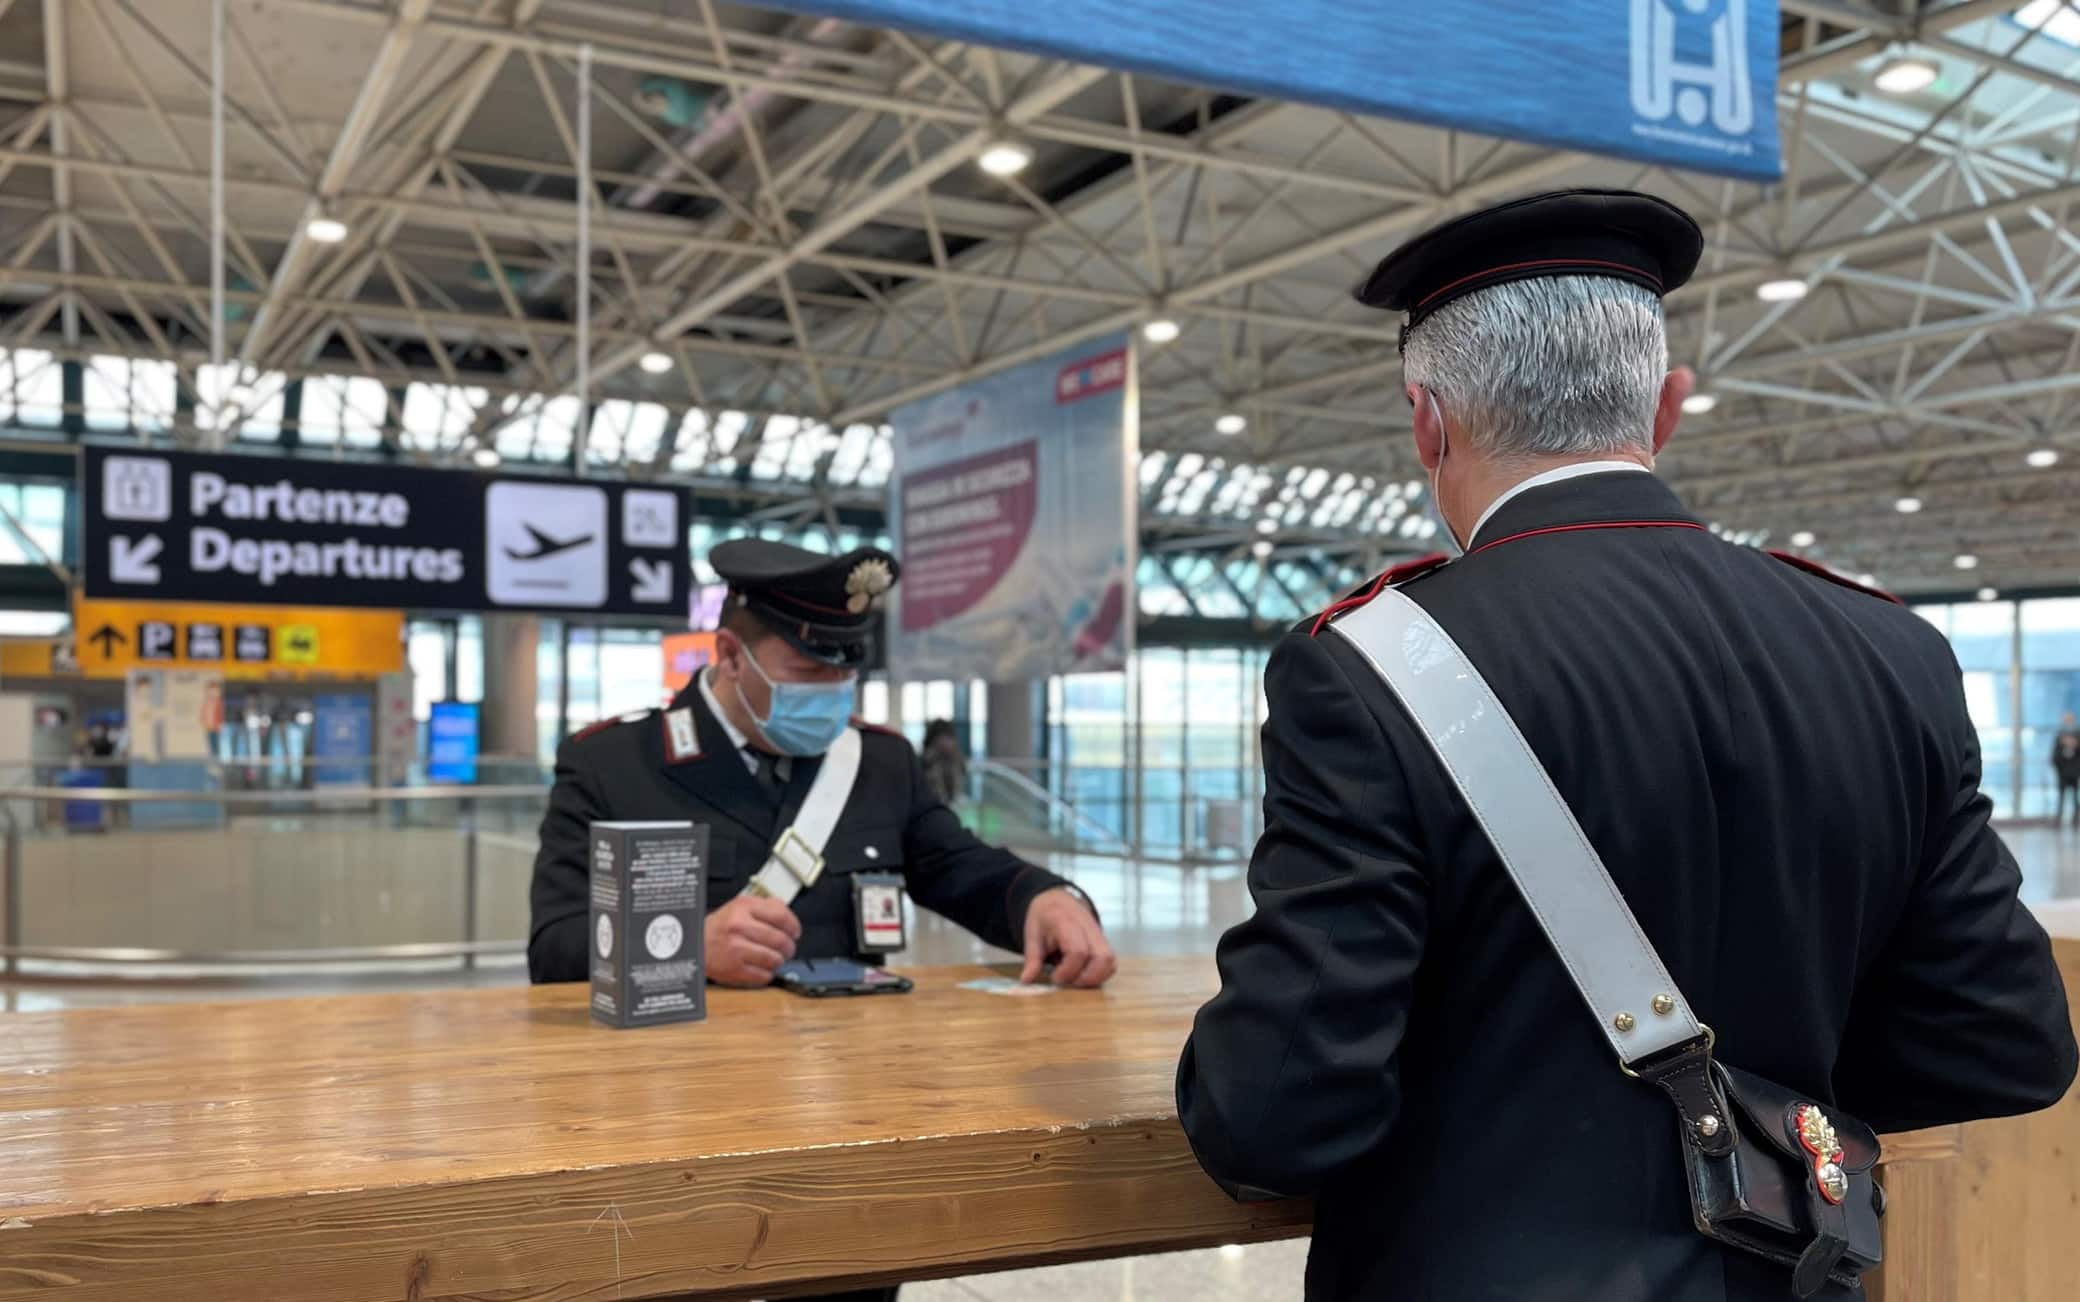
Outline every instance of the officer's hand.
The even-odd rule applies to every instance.
[[[1025,922],[1024,943],[1024,964],[1020,979],[1024,984],[1038,981],[1045,963],[1051,960],[1055,965],[1053,983],[1058,986],[1099,987],[1116,972],[1117,961],[1095,915],[1070,891],[1055,887],[1036,896],[1029,906]]]
[[[704,928],[709,979],[721,984],[742,987],[761,987],[771,983],[776,968],[795,954],[802,926],[788,906],[768,897],[740,895],[707,916]]]

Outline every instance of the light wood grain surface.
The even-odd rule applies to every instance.
[[[1209,958],[1132,961],[1108,990],[1006,999],[956,988],[985,969],[922,969],[914,995],[811,1002],[775,992],[714,992],[710,1022],[616,1033],[589,1024],[581,986],[121,1008],[0,1017],[0,1302],[261,1302],[745,1298],[1306,1233],[1305,1205],[1234,1206],[1198,1172],[1175,1122],[1171,1074],[1192,1012],[1215,985]],[[2080,1095],[2037,1116],[1887,1137],[1888,1263],[1873,1302],[2080,1297]],[[2056,942],[2070,989],[2080,993],[2080,940]]]
[[[1885,1139],[1887,1192],[1886,1265],[1870,1290],[1871,1302],[2057,1302],[2080,1298],[2080,1089],[2074,1089],[2056,1107],[2027,1116],[1984,1121]],[[2035,911],[2051,932],[2069,997],[2080,1015],[2080,908],[2038,906]]]
[[[17,1014],[0,1027],[0,1299],[322,1302],[755,1296],[1044,1262],[1292,1236],[1307,1230],[1305,1205],[1234,1206],[1197,1169],[1175,1120],[1171,1081],[1191,1014],[1215,986],[1210,958],[1137,961],[1106,990],[1010,999],[957,988],[986,969],[922,969],[913,995],[813,1001],[774,992],[714,992],[707,1023],[611,1032],[588,1022],[583,986]]]

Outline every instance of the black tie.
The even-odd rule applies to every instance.
[[[761,786],[770,791],[776,791],[786,783],[791,775],[791,757],[777,756],[747,745],[744,750],[756,763],[756,776]]]

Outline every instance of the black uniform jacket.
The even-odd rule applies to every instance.
[[[822,759],[797,760],[782,792],[767,794],[706,704],[695,681],[671,705],[692,710],[700,754],[670,763],[663,710],[588,728],[561,746],[531,886],[530,976],[537,983],[588,978],[588,825],[595,820],[692,820],[710,827],[709,905],[714,909],[734,898],[767,860],[771,847],[799,810]],[[892,732],[862,727],[863,756],[853,791],[826,846],[824,875],[791,904],[803,928],[797,956],[814,958],[856,955],[850,874],[858,870],[902,872],[911,897],[1002,949],[1022,950],[1025,912],[1032,897],[1064,880],[974,838],[929,790],[909,741]]]
[[[1505,503],[1461,558],[1403,588],[1456,638],[1520,726],[1691,1004],[1716,1031],[1719,1057],[1891,1131],[2042,1108],[2061,1098],[2076,1070],[2066,1000],[2045,933],[2018,901],[2018,867],[1993,830],[1956,662],[1942,635],[1905,607],[1705,533],[1655,476],[1607,472],[1534,488]],[[1229,1186],[1319,1197],[1306,1296],[1373,1301],[1785,1302],[1789,1273],[1711,1243],[1692,1228],[1674,1111],[1665,1095],[1625,1076],[1509,878],[1412,721],[1346,641],[1311,621],[1284,638],[1267,668],[1266,827],[1248,872],[1257,912],[1220,942],[1221,992],[1198,1014],[1177,1081],[1182,1122],[1203,1165]]]

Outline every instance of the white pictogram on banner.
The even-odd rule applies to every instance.
[[[1746,137],[1755,124],[1747,34],[1747,0],[1631,0],[1631,105],[1640,120],[1634,131],[1724,147],[1711,137]]]

